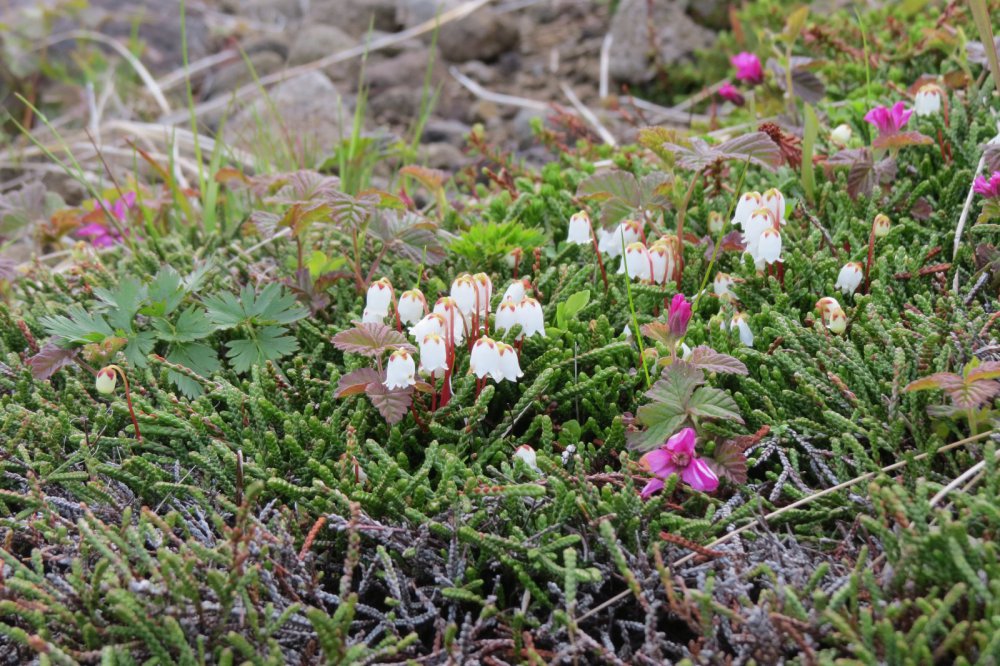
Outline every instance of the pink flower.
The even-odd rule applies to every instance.
[[[722,84],[718,90],[718,94],[724,99],[738,106],[742,106],[745,100],[741,93],[730,83],[727,81]]]
[[[689,321],[692,315],[692,307],[683,294],[675,294],[670,304],[668,311],[668,324],[671,333],[674,338],[679,339],[686,333]]]
[[[731,63],[736,69],[736,78],[741,81],[754,85],[762,83],[764,76],[760,60],[755,54],[748,52],[742,52],[731,58]]]
[[[896,134],[907,122],[913,111],[904,109],[904,104],[901,100],[890,108],[883,106],[878,106],[871,110],[865,115],[864,119],[871,124],[877,127],[880,135],[889,135]]]
[[[976,178],[974,182],[974,191],[986,198],[993,199],[1000,199],[1000,171],[995,171],[988,181],[985,176],[981,175]]]
[[[89,238],[92,245],[96,247],[108,247],[122,242],[123,236],[113,224],[102,222],[93,222],[77,229],[75,233],[78,237]],[[134,207],[136,199],[136,192],[129,192],[112,203],[104,199],[96,210],[109,211],[119,224],[126,224],[128,210]]]
[[[653,494],[663,489],[664,485],[663,481],[673,474],[678,474],[682,481],[699,491],[712,492],[718,487],[719,482],[718,478],[705,461],[697,457],[695,451],[696,434],[692,428],[685,428],[668,439],[664,446],[643,456],[640,460],[640,464],[655,477],[648,482],[641,492],[642,498],[647,499]]]

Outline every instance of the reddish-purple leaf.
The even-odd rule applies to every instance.
[[[397,423],[404,417],[412,402],[413,387],[409,387],[405,389],[388,389],[379,381],[368,384],[366,392],[375,407],[390,425]]]
[[[689,147],[666,143],[662,147],[676,154],[678,165],[689,170],[698,171],[716,162],[730,160],[747,161],[773,170],[782,163],[782,156],[779,148],[765,132],[752,132],[728,140],[720,144],[711,145],[699,137],[691,138]]]
[[[79,348],[67,349],[58,346],[57,341],[53,340],[45,344],[39,352],[28,359],[27,362],[35,379],[42,380],[47,380],[57,371],[71,364],[79,352]]]
[[[334,396],[338,398],[361,394],[365,392],[369,384],[376,382],[381,382],[382,378],[377,371],[371,368],[361,368],[342,376],[338,382],[337,392]]]
[[[748,371],[745,365],[734,357],[719,352],[707,346],[699,346],[692,350],[691,356],[687,360],[691,365],[709,372],[728,373],[743,375],[747,375]]]
[[[734,440],[727,440],[716,447],[713,457],[704,459],[720,479],[724,478],[736,484],[747,483],[747,460],[742,446]]]
[[[381,323],[356,323],[354,328],[340,332],[333,337],[333,342],[336,347],[344,352],[361,354],[366,356],[375,357],[389,350],[404,349],[411,352],[416,351],[415,347],[408,342],[406,336],[402,333]]]
[[[884,135],[880,135],[872,142],[872,146],[877,149],[898,149],[909,146],[933,144],[933,140],[929,137],[917,131],[908,131]]]

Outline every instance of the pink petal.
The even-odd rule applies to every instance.
[[[683,429],[668,439],[664,448],[668,449],[672,454],[684,454],[690,457],[694,457],[695,449],[696,435],[694,430],[689,427]]]
[[[719,479],[703,459],[696,458],[685,468],[681,472],[681,479],[693,488],[703,492],[712,492],[719,486]]]
[[[83,226],[77,229],[75,233],[79,236],[100,236],[109,235],[109,230],[104,224],[94,222]]]
[[[668,476],[675,471],[675,467],[672,461],[672,454],[665,446],[643,455],[639,464],[655,476],[662,477]]]
[[[650,496],[663,489],[664,485],[663,481],[657,477],[649,481],[640,492],[640,496],[644,499],[648,499]]]

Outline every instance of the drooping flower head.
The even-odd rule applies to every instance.
[[[882,213],[878,213],[874,219],[873,224],[874,234],[877,238],[887,236],[891,227],[891,221],[889,217]]]
[[[476,286],[471,276],[467,274],[463,274],[456,278],[451,285],[450,295],[454,300],[460,312],[466,316],[476,310],[477,292]]]
[[[930,83],[922,86],[915,95],[914,104],[914,111],[918,117],[935,115],[941,112],[943,97],[943,90],[936,84]]]
[[[410,328],[410,334],[419,342],[427,335],[433,333],[439,335],[445,335],[447,322],[443,315],[436,313],[430,313],[426,315]]]
[[[645,245],[639,240],[628,245],[624,256],[619,267],[618,274],[627,273],[629,278],[644,281],[652,280],[652,266],[649,252]]]
[[[735,208],[732,223],[735,227],[745,228],[753,213],[764,206],[762,197],[760,193],[755,191],[743,194],[740,198]]]
[[[381,278],[370,285],[367,292],[366,304],[365,308],[373,313],[379,313],[387,317],[390,310],[394,295],[393,285],[388,278]]]
[[[472,276],[475,284],[479,301],[479,315],[487,314],[490,310],[490,303],[493,291],[493,283],[489,276],[485,273],[480,272]]]
[[[762,197],[764,207],[770,210],[775,221],[776,225],[785,225],[787,221],[785,219],[785,207],[786,209],[785,199],[781,191],[776,188],[772,188],[763,193]]]
[[[517,353],[511,345],[498,341],[497,345],[500,357],[500,369],[505,380],[515,382],[524,374],[520,367]]]
[[[685,428],[669,438],[663,446],[642,456],[639,464],[654,476],[641,491],[641,496],[646,500],[653,494],[663,489],[665,480],[673,474],[678,474],[683,482],[702,492],[712,492],[718,487],[719,479],[705,461],[697,456],[695,451],[696,435],[692,428]]]
[[[678,293],[673,296],[668,311],[668,325],[671,335],[674,339],[678,340],[684,336],[687,330],[692,314],[692,308],[691,304],[683,294]]]
[[[442,376],[448,371],[447,358],[447,347],[443,337],[435,333],[429,333],[419,341],[420,365],[420,373],[434,377]]]
[[[776,227],[771,227],[763,231],[759,239],[758,254],[756,258],[759,268],[761,262],[766,265],[781,261],[782,239],[780,232]]]
[[[536,335],[546,338],[544,323],[544,314],[540,304],[535,298],[525,298],[517,307],[516,317],[518,322],[522,328],[522,336],[529,337]]]
[[[369,308],[364,308],[361,321],[363,323],[376,323],[380,324],[384,323],[387,313]]]
[[[713,291],[720,300],[732,303],[736,301],[736,296],[731,290],[732,286],[734,285],[735,281],[729,274],[718,272],[713,281]]]
[[[855,292],[860,285],[863,278],[863,265],[859,262],[849,262],[842,267],[839,273],[835,286],[845,294],[850,294]]]
[[[851,128],[849,125],[842,123],[832,130],[830,134],[830,142],[839,148],[843,148],[850,142],[853,133]]]
[[[648,250],[651,264],[652,275],[651,279],[654,284],[665,284],[670,266],[671,261],[670,250],[666,243],[662,241],[657,241],[650,246]]]
[[[442,315],[446,323],[445,328],[445,333],[449,332],[448,327],[450,324],[453,338],[452,342],[457,345],[463,341],[465,336],[465,322],[460,309],[455,299],[451,297],[441,297],[435,304],[433,312]]]
[[[494,328],[499,332],[505,332],[518,323],[518,312],[519,304],[510,298],[505,298],[497,309],[496,315],[494,323]]]
[[[760,60],[757,55],[749,52],[742,52],[729,59],[736,70],[736,78],[741,81],[753,85],[759,84],[763,81],[764,75]]]
[[[739,91],[739,90],[728,81],[725,81],[718,89],[718,95],[723,99],[737,106],[742,106],[745,102],[745,98]]]
[[[846,314],[837,300],[831,297],[825,297],[818,300],[815,307],[821,314],[823,324],[832,332],[836,334],[841,334],[846,330],[847,320]]]
[[[501,301],[504,302],[508,300],[512,301],[515,305],[520,303],[524,298],[527,290],[530,286],[530,282],[526,279],[521,279],[512,282],[505,291]]]
[[[763,233],[767,230],[775,227],[775,220],[771,211],[767,208],[761,207],[754,211],[744,226],[743,240],[747,253],[751,255],[758,264],[761,260],[760,249],[760,243]]]
[[[105,395],[109,395],[115,391],[117,380],[117,375],[115,370],[110,367],[105,367],[98,372],[96,378],[96,388],[98,392]]]
[[[474,343],[470,357],[470,370],[477,378],[481,379],[488,375],[496,381],[500,381],[503,377],[503,373],[500,367],[500,354],[496,341],[483,335]]]
[[[400,297],[398,305],[398,310],[401,322],[407,325],[413,325],[420,321],[427,313],[427,302],[423,293],[418,289],[412,289],[404,292]]]
[[[525,463],[529,468],[538,473],[542,473],[541,472],[537,465],[537,455],[535,449],[527,444],[517,447],[513,455],[514,460],[519,459]]]
[[[383,384],[389,389],[399,388],[402,389],[415,384],[415,362],[413,356],[405,350],[400,349],[395,351],[390,355],[386,371],[386,379]]]
[[[990,199],[1000,199],[1000,171],[995,171],[988,180],[985,176],[981,175],[976,178],[974,182],[974,191],[984,197]]]
[[[899,132],[903,126],[905,126],[914,111],[904,109],[904,104],[901,100],[891,107],[879,106],[874,108],[867,113],[863,119],[878,128],[879,134],[883,136],[895,134]]]
[[[735,328],[738,332],[741,343],[746,346],[752,347],[754,343],[754,335],[750,327],[746,314],[738,311],[732,318],[730,324],[730,329]]]
[[[591,222],[589,216],[586,211],[581,210],[571,216],[569,221],[567,242],[572,244],[589,245],[592,243],[592,237]]]
[[[708,213],[707,228],[710,234],[716,235],[722,231],[724,226],[724,222],[722,214],[717,211],[711,211]]]

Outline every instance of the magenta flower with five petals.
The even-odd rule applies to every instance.
[[[719,479],[705,461],[697,456],[695,452],[696,435],[692,428],[685,428],[668,439],[663,447],[645,454],[640,460],[640,464],[654,476],[645,486],[640,493],[643,499],[647,499],[655,493],[663,489],[665,480],[673,474],[678,474],[683,482],[700,491],[711,492],[718,487]]]
[[[742,106],[745,101],[743,95],[730,82],[726,81],[721,85],[717,91],[720,97],[738,106]]]
[[[991,199],[1000,199],[1000,171],[995,171],[988,180],[982,175],[977,177],[974,182],[974,191],[986,198]]]
[[[749,52],[741,52],[731,58],[731,63],[736,69],[736,78],[741,81],[754,85],[761,83],[764,77],[762,66],[758,56]]]
[[[904,109],[904,104],[901,100],[891,107],[879,106],[874,108],[867,113],[864,118],[866,121],[878,128],[879,134],[884,136],[898,133],[903,126],[907,123],[913,111]]]

